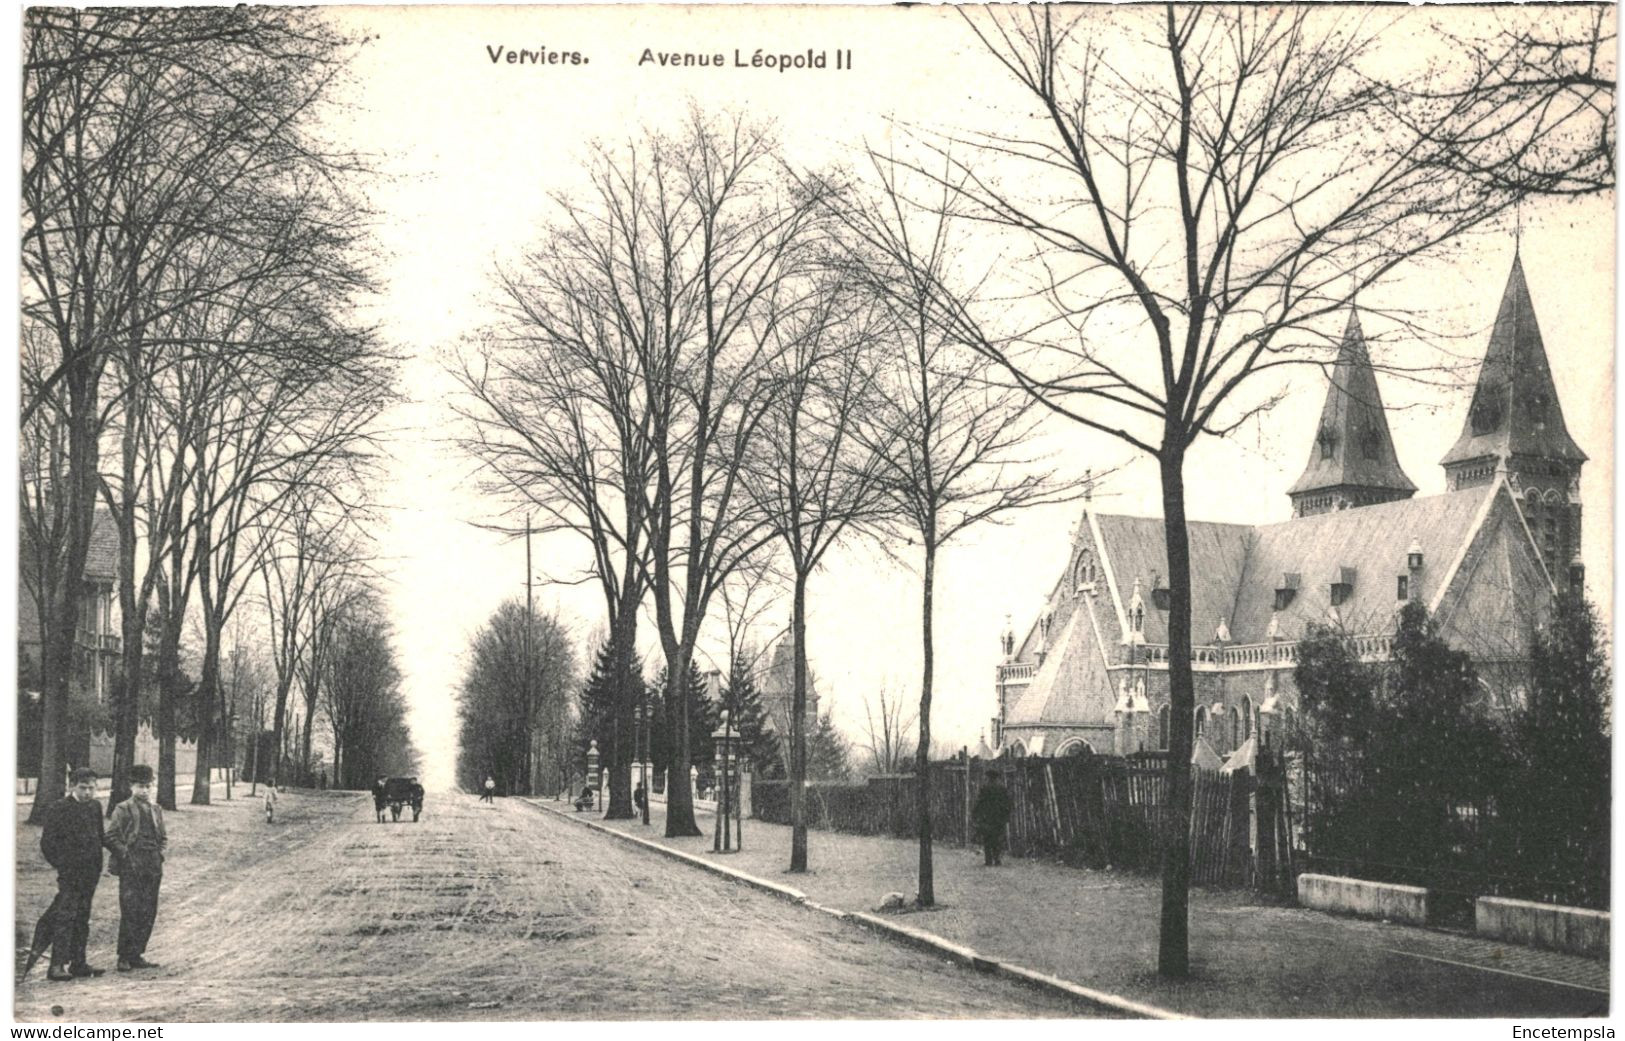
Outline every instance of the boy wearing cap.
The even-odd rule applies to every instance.
[[[153,769],[140,764],[131,768],[131,796],[115,806],[107,824],[106,845],[113,853],[113,872],[119,876],[120,920],[117,969],[121,972],[159,967],[143,957],[155,920],[167,838],[161,808],[151,800]]]
[[[48,978],[56,982],[101,975],[103,971],[87,965],[86,954],[92,901],[102,868],[103,826],[101,804],[95,797],[96,772],[88,768],[75,769],[69,794],[49,810],[44,825],[40,848],[46,860],[58,872],[58,892],[46,915],[51,921],[48,927],[52,942]]]

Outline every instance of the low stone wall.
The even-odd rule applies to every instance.
[[[1588,955],[1605,956],[1609,953],[1610,916],[1607,912],[1498,897],[1480,897],[1475,902],[1475,931],[1481,935],[1511,942]]]
[[[1345,877],[1302,873],[1297,880],[1299,904],[1310,909],[1419,925],[1427,924],[1428,894],[1426,889]]]

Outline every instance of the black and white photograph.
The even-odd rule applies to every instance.
[[[1143,1021],[1227,1019],[1236,1031],[1435,1034],[1443,1020],[1496,1037],[1610,1037],[1618,15],[1614,5],[1107,4],[19,7],[16,454],[14,729],[12,1022],[63,1030],[123,1023],[128,1038],[231,1036],[249,1023],[396,1039],[404,1029],[606,1033],[862,1029],[867,1036],[1126,1030]]]

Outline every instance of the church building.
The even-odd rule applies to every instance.
[[[1425,604],[1449,644],[1472,654],[1487,697],[1502,704],[1519,697],[1531,639],[1560,586],[1581,587],[1579,474],[1586,458],[1567,432],[1520,260],[1515,257],[1461,435],[1441,459],[1448,491],[1422,498],[1399,464],[1358,317],[1350,314],[1303,474],[1289,490],[1292,519],[1263,525],[1189,523],[1196,741],[1193,761],[1208,768],[1240,764],[1290,726],[1297,706],[1293,677],[1298,642],[1312,622],[1347,632],[1365,661],[1386,661],[1399,609],[1410,600]],[[1168,745],[1167,618],[1169,595],[1162,520],[1097,512],[1087,499],[1063,572],[1024,638],[1006,631],[996,677],[995,748],[1019,756],[1164,750]]]

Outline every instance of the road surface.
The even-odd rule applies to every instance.
[[[171,847],[158,920],[148,955],[161,969],[66,983],[47,982],[41,967],[15,992],[15,1017],[23,1021],[180,1021],[878,1018],[1079,1016],[1085,1009],[880,939],[852,926],[635,848],[512,799],[482,806],[472,795],[431,794],[422,822],[378,825],[364,794],[300,792],[283,796],[277,823],[267,826],[255,802],[245,799],[168,814]],[[18,936],[25,936],[54,889],[37,851],[38,830],[19,825]],[[95,903],[90,961],[112,970],[117,920],[117,880],[105,877]]]

